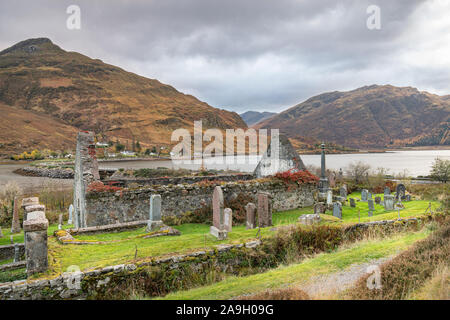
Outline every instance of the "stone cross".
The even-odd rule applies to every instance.
[[[154,231],[160,228],[163,224],[161,218],[161,197],[159,194],[158,194],[151,195],[150,200],[149,214],[149,218],[146,231],[149,232]]]
[[[352,208],[356,207],[356,203],[354,198],[350,198],[350,207],[354,207]]]
[[[11,233],[18,233],[21,231],[19,213],[20,207],[19,202],[19,198],[14,196],[13,218],[12,221]]]
[[[227,230],[229,232],[233,231],[232,230],[232,209],[228,208],[225,208],[224,211],[224,222],[225,230]]]
[[[384,195],[384,208],[387,212],[388,211],[394,210],[394,196],[390,195]]]
[[[70,204],[69,209],[69,214],[68,223],[69,225],[73,223],[73,212],[74,208],[73,204]]]
[[[259,192],[257,195],[257,207],[258,219],[259,227],[263,228],[264,227],[272,226],[272,211],[271,198],[270,194],[263,192]]]
[[[341,203],[337,201],[333,205],[333,216],[338,217],[336,218],[342,219],[342,207]]]
[[[361,201],[367,201],[368,199],[368,191],[367,189],[363,189],[361,192]]]
[[[246,229],[252,229],[256,228],[256,208],[255,204],[251,203],[249,203],[245,206],[246,212]]]
[[[25,250],[27,274],[29,276],[35,273],[45,272],[48,267],[48,252],[47,239],[48,221],[45,217],[45,213],[41,211],[37,212],[31,212],[29,213],[26,221],[24,221],[23,225],[25,236]]]
[[[213,224],[210,228],[210,233],[220,240],[227,239],[227,230],[225,229],[224,212],[224,200],[222,188],[219,186],[215,186],[213,193],[212,201],[213,213]]]

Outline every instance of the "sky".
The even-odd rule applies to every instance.
[[[146,77],[160,80],[187,94],[191,94],[213,106],[241,113],[248,110],[280,112],[322,92],[351,90],[365,85],[384,84],[415,87],[421,90],[442,95],[450,94],[450,0],[436,0],[422,1],[410,0],[382,1],[348,0],[344,1],[316,0],[88,0],[84,1],[68,0],[2,0],[0,4],[0,51],[26,38],[47,37],[65,50],[76,51]],[[66,13],[69,5],[77,5],[80,10],[80,29],[67,28],[67,20],[73,21],[73,11]],[[379,9],[378,17],[372,6]]]

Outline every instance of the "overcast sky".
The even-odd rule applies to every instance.
[[[438,94],[450,94],[450,0],[423,1],[405,0],[370,1],[358,0],[339,1],[261,0],[98,0],[77,1],[53,0],[1,0],[0,5],[0,50],[28,38],[47,37],[65,50],[76,51],[136,73],[172,85],[180,91],[191,94],[213,106],[240,112],[251,110],[279,112],[319,93],[337,90],[349,90],[372,84],[391,84],[399,86],[411,86]],[[81,10],[81,30],[69,30],[66,26],[67,6],[77,4]],[[370,30],[367,26],[368,5],[377,5],[381,10],[381,29]]]

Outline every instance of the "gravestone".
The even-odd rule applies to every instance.
[[[153,194],[150,198],[149,215],[149,219],[147,223],[147,226],[146,231],[149,232],[157,230],[163,226],[163,223],[161,219],[161,196],[158,194]]]
[[[27,219],[23,224],[25,243],[25,251],[27,275],[29,276],[35,273],[45,272],[48,267],[48,252],[47,239],[48,221],[45,217],[45,213],[41,211],[39,212],[29,212]]]
[[[391,193],[390,189],[387,185],[384,189],[384,195],[390,195]]]
[[[249,203],[245,206],[246,212],[246,229],[252,229],[256,228],[256,208],[255,204],[251,203]]]
[[[326,207],[324,203],[323,202],[319,202],[314,205],[314,214],[321,214],[325,213],[326,209]]]
[[[340,196],[343,198],[347,199],[347,189],[345,185],[343,186],[341,186],[340,189]]]
[[[367,200],[369,200],[374,199],[372,197],[372,193],[370,192],[368,192],[367,195]]]
[[[356,207],[356,203],[354,198],[350,198],[350,207],[354,207],[352,208]]]
[[[394,210],[394,196],[390,195],[385,195],[384,198],[384,209],[388,211],[393,210]]]
[[[333,203],[333,195],[331,190],[328,190],[327,193],[327,205],[330,209]]]
[[[20,248],[18,243],[17,242],[14,246],[14,257],[13,262],[15,263],[20,261]]]
[[[272,176],[279,172],[283,172],[291,169],[295,171],[305,170],[306,168],[301,158],[292,145],[286,136],[282,135],[277,136],[273,135],[271,141],[268,147],[254,171],[255,177],[260,178],[266,176]]]
[[[18,233],[21,231],[19,213],[20,207],[19,203],[19,199],[18,197],[14,197],[13,212],[12,224],[11,229],[11,233]]]
[[[271,198],[270,194],[269,194],[265,192],[258,192],[257,197],[258,202],[257,203],[258,223],[261,228],[265,227],[272,226],[272,209]]]
[[[361,201],[367,201],[368,199],[368,191],[367,189],[363,189],[361,192]]]
[[[213,193],[212,201],[213,213],[213,226],[210,227],[210,233],[214,236],[220,240],[227,239],[227,230],[225,229],[224,218],[224,201],[223,194],[222,190],[220,186],[215,186]]]
[[[333,216],[338,217],[336,218],[342,219],[342,206],[340,202],[335,202],[333,205]]]
[[[411,195],[409,194],[408,193],[405,197],[405,201],[411,201]]]
[[[396,188],[396,200],[401,200],[405,198],[403,198],[406,194],[406,188],[404,184],[398,184]]]
[[[69,225],[73,223],[73,211],[74,209],[73,204],[70,204],[69,209],[69,214],[68,223]]]
[[[370,218],[373,214],[374,209],[375,210],[374,204],[374,200],[372,199],[368,199],[368,206],[369,212],[369,216]]]
[[[227,230],[229,232],[233,231],[232,230],[232,209],[228,208],[225,208],[224,211],[224,220],[225,230]]]
[[[329,183],[330,188],[334,188],[336,184],[336,174],[333,172],[332,171],[328,177]]]
[[[31,197],[27,198],[23,198],[22,201],[21,205],[24,210],[27,206],[39,205],[39,198],[37,197]]]
[[[58,230],[61,230],[62,229],[63,221],[63,215],[61,214],[59,214],[58,225]]]
[[[382,197],[379,196],[375,197],[375,203],[379,205],[380,203],[381,205],[381,198]]]

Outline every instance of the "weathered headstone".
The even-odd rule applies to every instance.
[[[319,202],[314,204],[314,214],[322,214],[326,212],[326,207],[324,203],[323,202]]]
[[[372,199],[368,199],[368,207],[369,211],[374,211],[375,209],[374,204],[374,200]]]
[[[402,200],[406,193],[406,188],[404,184],[398,184],[396,188],[396,199],[398,200]]]
[[[63,221],[63,215],[61,214],[59,214],[58,221],[58,230],[61,230],[62,229]]]
[[[213,215],[213,226],[210,227],[210,233],[220,240],[227,239],[227,231],[224,224],[224,201],[223,194],[222,190],[220,186],[215,186],[212,199]]]
[[[375,203],[379,205],[381,202],[381,198],[382,197],[378,196],[376,197],[375,198]]]
[[[45,272],[48,267],[48,254],[47,237],[48,221],[45,217],[45,213],[41,212],[30,212],[28,218],[23,224],[25,236],[25,248],[26,262],[27,274],[31,275],[35,273]]]
[[[394,196],[390,195],[385,195],[384,198],[384,206],[385,210],[390,211],[390,210],[394,210]]]
[[[74,208],[73,204],[70,204],[69,209],[69,214],[68,223],[69,225],[73,223],[73,214]]]
[[[342,219],[342,206],[340,202],[335,202],[333,205],[333,216],[338,217],[336,218]]]
[[[328,177],[329,181],[329,184],[330,188],[334,188],[336,184],[336,174],[333,172],[331,172]]]
[[[328,190],[327,193],[327,205],[330,209],[333,203],[333,194],[331,190]]]
[[[252,229],[256,228],[256,205],[252,203],[248,203],[245,207],[246,211],[246,229]]]
[[[146,231],[149,232],[154,231],[162,227],[163,223],[161,219],[161,196],[158,194],[153,194],[155,195],[151,195],[150,199],[149,214],[149,219],[147,223],[147,227]]]
[[[257,195],[257,200],[258,200],[257,204],[258,222],[259,227],[263,228],[264,227],[272,226],[272,209],[271,198],[270,194],[269,194],[265,192],[259,192]]]
[[[14,199],[13,216],[11,229],[11,233],[18,233],[21,231],[19,213],[20,207],[19,203],[19,199],[20,198],[16,197]]]
[[[74,210],[74,228],[80,228],[89,227],[86,209],[86,192],[90,184],[95,181],[100,180],[97,158],[96,159],[95,138],[93,132],[82,131],[77,134],[77,141],[74,171],[74,194],[73,198]]]
[[[384,195],[390,195],[391,193],[390,189],[387,185],[384,189]]]
[[[374,199],[372,197],[372,193],[369,191],[367,194],[367,200],[369,200]]]
[[[345,185],[343,186],[341,186],[340,189],[340,196],[346,199],[347,199],[347,189]]]
[[[361,201],[367,201],[368,199],[368,191],[367,189],[363,189],[361,192]]]
[[[232,230],[232,209],[228,208],[225,208],[224,211],[224,221],[225,229],[229,232],[233,231]]]
[[[350,207],[354,207],[352,208],[356,207],[356,203],[354,198],[350,198]]]

